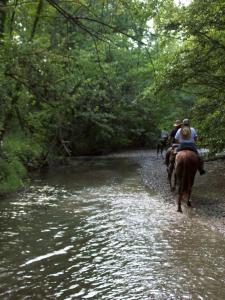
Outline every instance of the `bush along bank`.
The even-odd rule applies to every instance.
[[[16,135],[7,136],[4,140],[4,143],[1,143],[0,154],[0,194],[3,195],[12,191],[14,191],[24,186],[24,180],[28,175],[29,170],[35,170],[41,167],[45,163],[42,159],[43,155],[43,148],[39,145],[31,140],[23,136]]]

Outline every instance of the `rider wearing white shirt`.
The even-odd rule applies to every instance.
[[[190,136],[188,138],[184,139],[182,136],[181,131],[182,129],[180,128],[177,132],[175,136],[175,140],[178,140],[179,144],[186,143],[191,143],[195,144],[195,143],[197,139],[197,135],[196,130],[192,127],[190,127]]]
[[[199,159],[199,169],[200,175],[201,175],[205,174],[205,170],[203,168],[203,162],[199,154],[196,146],[197,136],[196,130],[192,127],[190,127],[190,124],[188,119],[184,119],[183,122],[183,127],[178,130],[175,136],[175,139],[179,144],[177,151],[180,151],[186,149],[190,149],[196,153],[198,155]]]

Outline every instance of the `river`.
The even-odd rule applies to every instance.
[[[207,227],[195,216],[177,213],[175,203],[168,202],[158,193],[146,186],[143,176],[143,167],[135,157],[122,156],[99,157],[74,159],[69,165],[53,168],[48,172],[34,177],[26,189],[0,202],[0,231],[0,299],[33,299],[64,299],[144,300],[151,299],[202,299],[219,300],[225,299],[225,239],[220,233]],[[146,153],[145,160],[152,159]]]

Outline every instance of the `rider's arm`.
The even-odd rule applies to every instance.
[[[196,142],[197,142],[198,137],[197,134],[196,130],[193,128],[191,128],[193,135],[195,143]]]
[[[181,128],[180,130],[179,128],[175,136],[175,142],[178,143],[179,143],[179,140]]]

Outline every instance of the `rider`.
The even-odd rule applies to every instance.
[[[190,127],[190,123],[189,119],[185,119],[184,118],[182,127],[178,130],[175,136],[175,141],[179,143],[179,146],[177,147],[177,151],[180,151],[185,149],[189,149],[193,151],[198,155],[199,161],[199,171],[200,175],[206,174],[205,173],[205,171],[203,167],[203,161],[199,155],[198,151],[196,146],[197,136],[196,130],[192,127]]]
[[[169,139],[169,143],[172,145],[176,143],[175,138],[175,136],[177,132],[181,127],[182,126],[182,122],[180,120],[176,120],[174,124],[173,123],[173,128],[170,134]],[[170,153],[172,149],[173,146],[172,146],[170,147],[169,147],[166,153],[166,155],[165,162],[167,166],[169,165],[169,161]]]

